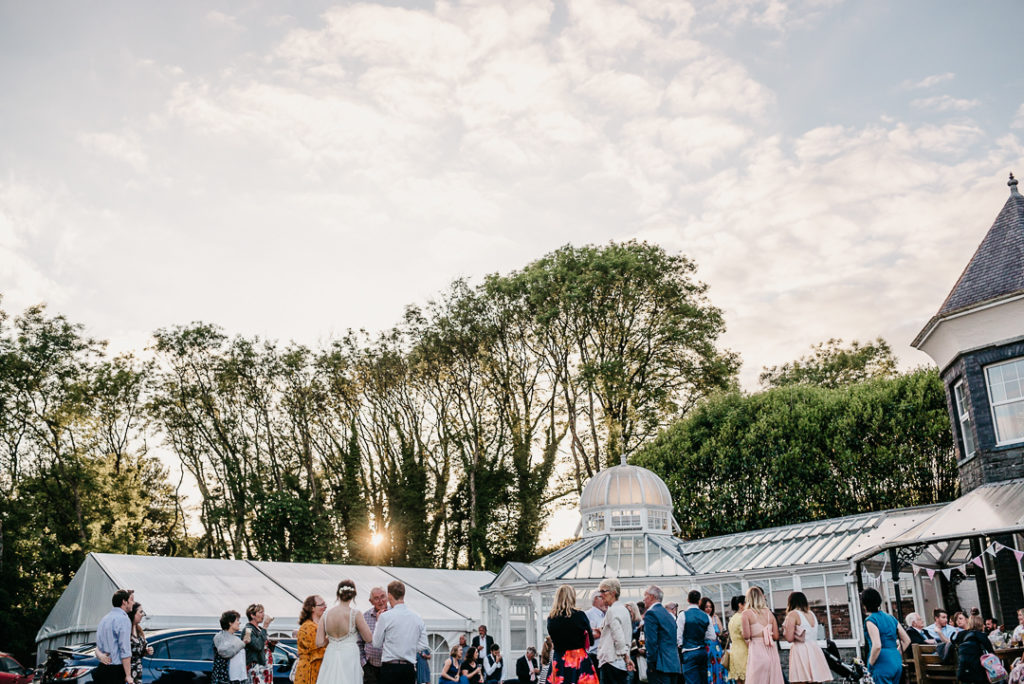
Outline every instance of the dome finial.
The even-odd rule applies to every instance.
[[[1018,195],[1020,194],[1017,188],[1018,182],[1011,171],[1009,174],[1009,180],[1007,184],[1010,188],[1011,192],[1011,195]]]
[[[626,456],[624,453],[620,455],[620,465],[624,465],[622,466],[628,465]]]

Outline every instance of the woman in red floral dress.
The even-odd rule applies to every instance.
[[[548,619],[547,626],[553,645],[553,654],[551,666],[546,682],[548,684],[598,684],[598,678],[587,650],[594,640],[589,621],[585,613],[576,609],[576,594],[571,586],[563,584],[558,589],[555,595],[553,607]]]

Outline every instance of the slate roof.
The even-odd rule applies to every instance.
[[[1010,196],[972,258],[937,313],[940,317],[1018,292],[1024,292],[1024,197],[1017,190],[1017,181],[1011,177],[1011,192]]]

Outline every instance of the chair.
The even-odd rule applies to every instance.
[[[912,644],[914,668],[917,684],[954,684],[957,680],[957,668],[955,664],[943,664],[936,652],[936,644]]]

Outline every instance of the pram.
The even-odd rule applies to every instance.
[[[834,641],[826,640],[826,647],[823,651],[827,662],[832,672],[837,675],[838,679],[855,684],[865,684],[872,681],[870,675],[863,663],[858,658],[849,663],[843,662],[838,648]]]

